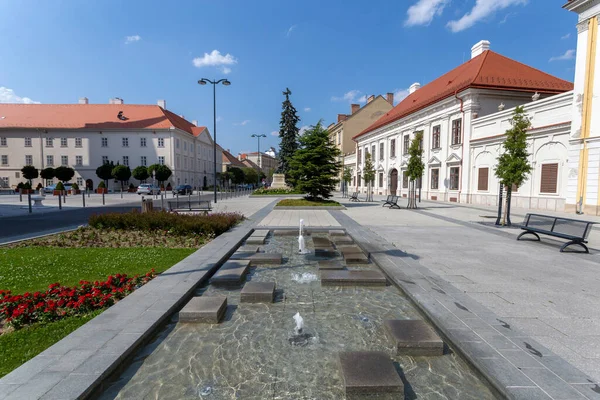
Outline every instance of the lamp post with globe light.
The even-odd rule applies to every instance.
[[[217,144],[216,131],[216,85],[221,83],[225,86],[228,86],[232,83],[226,79],[221,79],[217,81],[212,81],[203,77],[202,79],[198,80],[198,84],[205,85],[209,83],[213,85],[213,109],[214,113],[213,117],[214,119],[213,142],[213,156],[214,172],[214,199],[215,205],[217,202],[217,169],[216,148]]]

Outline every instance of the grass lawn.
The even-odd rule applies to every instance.
[[[195,251],[197,249],[139,248],[57,248],[29,247],[9,249],[0,248],[0,289],[10,290],[15,294],[34,291],[43,291],[51,284],[57,282],[63,285],[70,286],[78,284],[80,280],[94,281],[106,279],[109,274],[124,273],[131,276],[138,274],[144,274],[154,268],[157,273],[164,271]]]
[[[285,199],[278,202],[277,206],[293,207],[322,206],[341,206],[341,204],[335,201],[331,200],[322,200],[318,201],[303,199]]]

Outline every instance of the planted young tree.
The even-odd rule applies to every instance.
[[[232,183],[238,185],[236,184],[240,184],[244,183],[244,173],[240,168],[236,167],[230,167],[228,171],[230,175]]]
[[[375,178],[375,172],[374,165],[372,161],[372,155],[368,151],[365,155],[365,162],[363,170],[363,177],[367,186],[367,190],[366,201],[373,201],[373,194],[372,185]]]
[[[416,192],[416,182],[422,177],[425,165],[422,160],[422,152],[423,154],[422,146],[423,132],[416,132],[408,150],[409,154],[409,158],[406,171],[409,179],[410,179],[409,188],[408,204],[407,208],[412,209],[417,209]]]
[[[171,176],[172,172],[168,166],[160,164],[153,164],[148,167],[148,171],[149,177],[153,176],[153,172],[155,171],[156,172],[155,177],[156,180],[161,184],[168,180]]]
[[[526,115],[522,106],[516,108],[511,120],[512,128],[506,131],[506,137],[503,143],[503,153],[497,158],[498,164],[495,169],[495,175],[506,189],[506,199],[502,221],[502,225],[506,225],[507,218],[510,226],[510,208],[512,188],[514,184],[517,187],[521,186],[527,179],[532,169],[529,159],[530,154],[527,150],[527,131],[531,126],[530,120]]]
[[[69,181],[74,177],[75,173],[74,169],[69,167],[64,166],[60,166],[56,168],[55,167],[54,173],[55,171],[55,177],[64,183]]]
[[[254,168],[246,167],[242,169],[244,177],[244,183],[247,184],[256,184],[259,176],[257,172]]]
[[[106,188],[108,185],[108,180],[112,178],[112,171],[115,167],[114,163],[111,161],[106,163],[105,163],[96,169],[96,175],[101,179],[104,181]]]
[[[47,181],[52,179],[55,177],[55,173],[54,168],[49,167],[40,171],[40,174],[41,178]]]
[[[280,145],[279,160],[280,162],[278,170],[279,173],[285,174],[286,182],[294,186],[294,178],[290,172],[291,167],[290,163],[299,146],[298,140],[299,132],[297,125],[300,120],[294,107],[289,98],[292,93],[287,87],[283,93],[286,97],[282,105],[282,110],[280,124],[279,136],[281,140]]]
[[[344,186],[344,193],[346,196],[348,192],[347,189],[350,184],[353,175],[353,171],[352,167],[346,166],[345,166],[343,171],[342,178],[345,185]]]
[[[149,176],[148,170],[146,166],[137,166],[132,172],[133,177],[137,180],[141,182],[144,181],[149,178],[150,174]]]
[[[37,168],[31,165],[25,165],[21,170],[22,176],[29,181],[29,185],[31,186],[32,182],[32,180],[38,178],[39,174]]]
[[[296,183],[295,188],[307,194],[308,200],[326,199],[330,198],[336,184],[339,180],[339,173],[341,169],[341,165],[338,159],[341,153],[330,138],[327,130],[323,128],[320,120],[315,127],[314,125],[299,138],[300,147],[296,152],[290,163],[290,171]]]
[[[121,192],[121,196],[122,198],[123,186],[124,182],[128,181],[131,177],[132,174],[130,169],[129,166],[121,165],[117,165],[113,168],[112,173],[112,177],[120,182]]]

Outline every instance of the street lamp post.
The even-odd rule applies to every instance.
[[[201,85],[205,85],[209,83],[213,85],[213,107],[214,113],[213,117],[214,119],[213,142],[213,148],[214,180],[214,203],[217,204],[217,165],[216,148],[217,144],[216,133],[216,85],[221,83],[225,86],[228,86],[232,83],[226,79],[221,79],[217,81],[212,81],[205,78],[201,78],[197,83]]]
[[[156,183],[155,184],[156,176],[156,170],[153,169],[152,174],[153,178],[153,182],[152,193],[154,199],[156,199],[156,195],[157,195],[155,191]]]
[[[257,187],[261,186],[260,185],[260,177],[261,167],[260,156],[261,158],[260,149],[260,139],[261,137],[266,138],[266,135],[264,134],[252,134],[251,137],[256,137],[258,140],[257,162],[258,168],[258,178]]]

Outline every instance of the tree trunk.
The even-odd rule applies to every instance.
[[[412,179],[409,183],[408,204],[407,208],[410,209],[415,209],[417,208],[416,203],[416,181]]]
[[[504,207],[504,211],[502,221],[502,226],[504,226],[506,225],[506,221],[508,205],[508,186],[506,186],[507,191],[507,195],[505,197]]]

